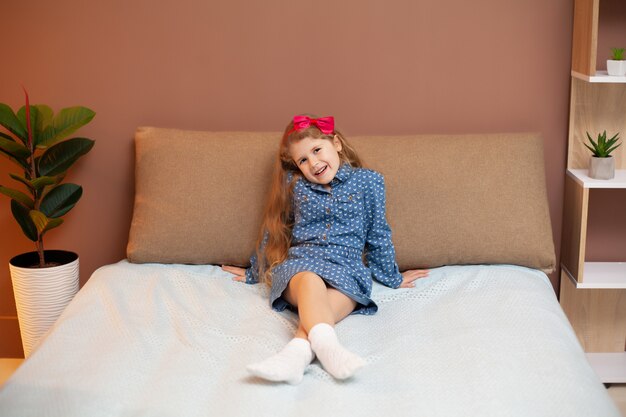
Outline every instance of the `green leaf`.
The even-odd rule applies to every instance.
[[[0,193],[1,193],[9,197],[13,200],[15,200],[24,206],[30,209],[34,208],[34,201],[28,196],[20,191],[16,190],[0,185]]]
[[[587,134],[588,138],[592,145],[594,149],[598,149],[598,145],[592,138],[589,134],[588,132]],[[601,136],[600,134],[599,136]]]
[[[22,144],[16,142],[6,135],[2,134],[0,137],[0,149],[4,150],[7,153],[17,158],[30,158],[31,154],[30,150]]]
[[[52,123],[54,113],[50,107],[43,104],[30,105],[30,114],[31,126],[33,130],[35,141],[37,144],[37,139],[44,130],[44,128]],[[20,122],[28,134],[28,129],[26,129],[26,106],[22,106],[17,112],[17,117]]]
[[[621,144],[622,143],[618,144],[608,149],[607,148],[606,154],[608,155],[621,145]]]
[[[59,218],[54,218],[56,219],[49,219],[49,222],[46,228],[42,234],[42,235],[50,230],[59,226],[64,222],[64,220]]]
[[[623,58],[624,48],[611,48],[612,54],[611,59],[614,60],[623,60]]]
[[[46,186],[55,184],[59,182],[59,180],[57,177],[53,177],[43,176],[44,177],[39,177],[34,180],[30,181],[31,186],[35,189],[38,190]]]
[[[53,185],[59,182],[57,177],[40,177],[33,180],[29,180],[24,177],[14,174],[9,174],[9,176],[17,181],[27,186],[30,190],[37,191],[46,186]]]
[[[62,174],[79,158],[90,151],[94,144],[94,141],[86,138],[74,138],[56,144],[45,151],[38,162],[39,172],[41,176],[52,176]]]
[[[39,111],[40,115],[40,119],[42,124],[41,126],[41,130],[53,122],[53,118],[54,114],[52,109],[48,106],[39,104],[41,105],[35,105]]]
[[[27,238],[34,242],[38,241],[38,234],[37,229],[31,218],[29,214],[30,210],[13,199],[11,202],[11,210],[13,215],[17,222],[20,226],[23,232]]]
[[[602,151],[604,148],[605,142],[602,135],[599,135],[597,141],[597,146],[598,150]]]
[[[614,145],[619,139],[619,132],[609,139],[607,141],[607,134],[605,129],[603,132],[598,134],[596,143],[588,132],[586,132],[587,137],[592,146],[585,143],[582,144],[589,149],[595,157],[608,157],[612,151],[616,149],[620,144]]]
[[[31,182],[25,178],[21,176],[14,174],[10,173],[9,176],[15,180],[25,185],[30,189],[28,190],[33,190],[33,188]]]
[[[613,144],[619,140],[619,133],[615,135],[607,141],[607,145],[609,145],[609,146]]]
[[[586,144],[583,143],[583,145],[589,149],[592,153],[594,156],[598,156],[598,155],[595,149]]]
[[[49,107],[40,105],[38,106],[30,105],[31,131],[33,136],[33,140],[35,144],[38,142],[38,139],[41,135],[43,130],[45,115],[40,112],[40,108],[47,108],[51,113],[51,109]],[[27,132],[26,115],[26,107],[22,106],[18,111],[16,115],[18,119]]]
[[[2,137],[10,141],[15,142],[16,142],[14,138],[13,137],[2,132],[0,132],[0,137]]]
[[[91,121],[96,113],[85,107],[79,106],[67,108],[62,109],[53,120],[53,123],[45,128],[38,140],[37,147],[44,148],[52,146],[55,143],[66,138],[77,130]]]
[[[42,236],[48,231],[58,226],[63,223],[63,219],[49,219],[45,214],[40,211],[32,210],[28,213],[30,218],[34,224],[39,235]]]
[[[12,161],[26,171],[30,170],[30,168],[27,161],[25,160],[16,158],[2,149],[0,149],[0,155],[2,155],[6,157]]]
[[[40,207],[40,211],[50,218],[57,218],[62,216],[72,209],[81,197],[83,191],[81,186],[69,183],[60,185],[54,188],[47,193],[42,200]]]
[[[16,116],[11,108],[7,105],[3,103],[0,103],[0,124],[14,134],[26,145],[28,136],[27,132],[24,127]]]

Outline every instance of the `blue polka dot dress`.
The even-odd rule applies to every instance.
[[[378,306],[371,300],[372,278],[389,287],[396,288],[400,286],[402,278],[395,260],[395,251],[391,238],[391,231],[386,219],[385,204],[385,188],[383,176],[379,173],[368,169],[354,168],[347,164],[343,164],[330,184],[331,190],[325,189],[323,185],[311,183],[302,177],[297,180],[293,191],[294,221],[292,236],[292,245],[289,250],[287,259],[273,269],[270,303],[275,310],[281,311],[290,306],[282,295],[292,277],[300,272],[309,271],[318,275],[330,286],[340,291],[358,303],[354,313],[374,315]],[[251,267],[246,270],[246,283],[258,283],[257,259],[254,255],[251,259]]]

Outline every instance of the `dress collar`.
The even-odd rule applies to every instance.
[[[331,182],[331,186],[339,183],[344,182],[351,176],[353,169],[353,168],[350,164],[346,163],[342,163],[342,164],[338,170],[335,177]]]
[[[354,169],[350,164],[346,163],[342,163],[335,176],[330,182],[331,188],[335,187],[341,183],[345,182],[351,175]],[[302,176],[302,180],[312,189],[322,191],[328,193],[329,191],[321,184],[315,184],[308,181]]]

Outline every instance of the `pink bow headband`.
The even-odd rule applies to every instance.
[[[291,131],[301,131],[311,126],[312,125],[317,127],[323,134],[329,135],[334,132],[334,117],[330,116],[317,118],[311,118],[307,116],[302,116],[294,116],[293,121],[294,127]]]

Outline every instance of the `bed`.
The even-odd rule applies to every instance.
[[[351,141],[369,166],[384,173],[388,191],[388,213],[401,268],[430,267],[431,275],[410,289],[391,289],[375,283],[372,296],[380,308],[375,316],[350,316],[336,326],[341,341],[368,363],[355,377],[342,382],[332,378],[314,360],[300,385],[270,383],[248,375],[245,366],[274,354],[293,336],[298,320],[292,312],[272,312],[267,301],[267,287],[236,282],[216,265],[224,263],[244,265],[252,250],[266,186],[263,176],[270,172],[276,133],[196,132],[141,127],[136,134],[136,198],[126,260],[101,267],[93,274],[38,346],[0,391],[0,416],[232,416],[255,415],[290,416],[377,416],[389,413],[401,416],[620,416],[605,389],[586,361],[585,355],[560,307],[546,273],[554,268],[554,252],[546,196],[541,137],[536,134],[450,136],[358,137]],[[237,162],[248,161],[245,170]]]

